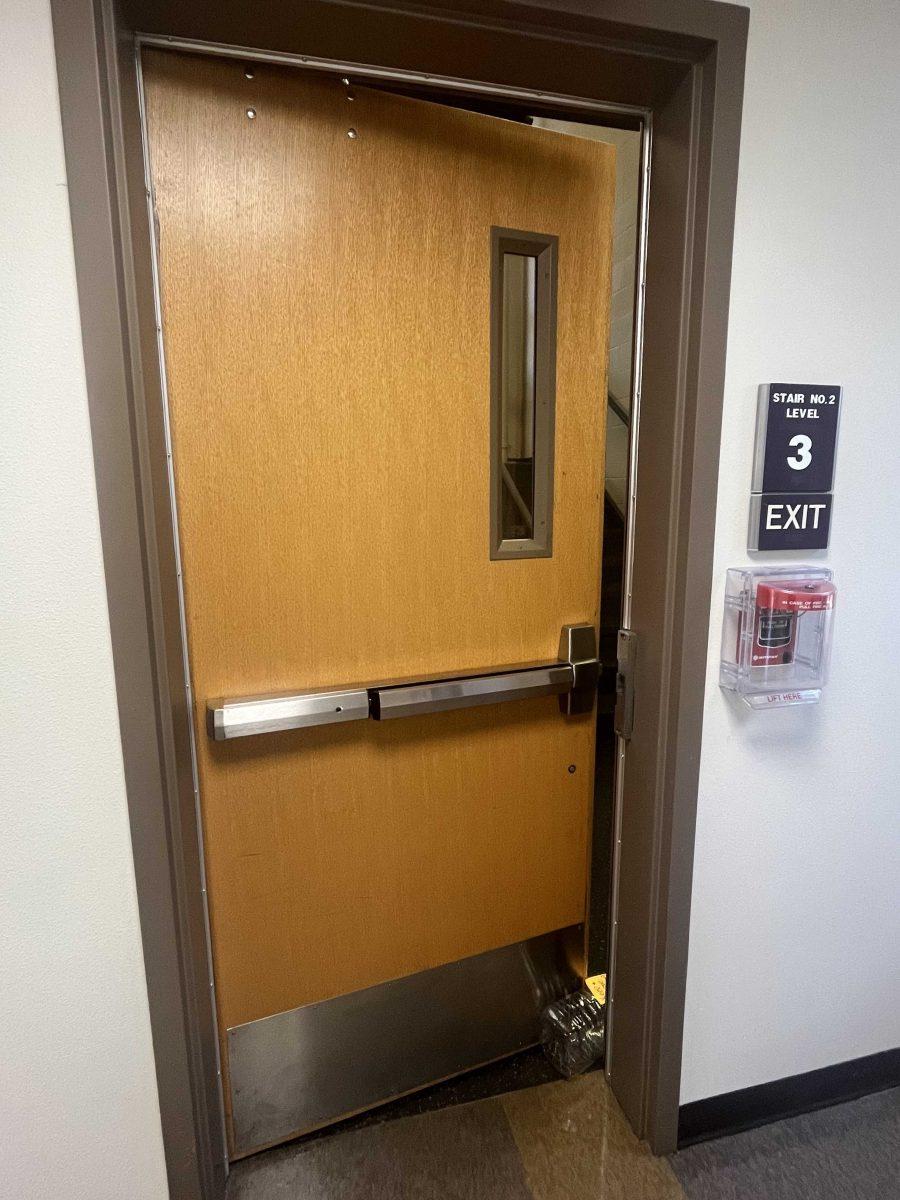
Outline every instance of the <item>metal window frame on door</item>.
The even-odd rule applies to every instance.
[[[635,374],[635,397],[649,413],[635,440],[643,475],[633,478],[629,507],[636,548],[626,579],[626,604],[640,639],[635,726],[616,829],[617,897],[612,1008],[611,1084],[634,1127],[660,1152],[675,1148],[694,826],[712,561],[726,326],[748,11],[712,0],[604,0],[544,0],[525,9],[496,0],[454,0],[455,11],[397,0],[359,6],[336,0],[306,0],[302,22],[290,6],[265,0],[250,9],[236,0],[52,0],[83,342],[125,771],[166,1156],[172,1197],[222,1196],[224,1184],[214,1022],[178,605],[177,571],[160,394],[150,248],[134,61],[134,31],[228,54],[252,44],[267,58],[313,66],[345,60],[373,63],[368,76],[445,83],[488,97],[518,95],[573,116],[580,110],[650,112],[657,132],[646,283],[638,298],[646,320],[646,350]]]
[[[552,557],[553,531],[554,456],[556,389],[557,262],[558,238],[550,235],[493,227],[490,241],[491,305],[490,536],[490,557],[494,560]],[[503,367],[504,311],[503,297],[505,257],[508,253],[527,256],[535,261],[535,300],[536,310],[533,353],[534,397],[532,531],[530,537],[515,539],[505,537],[503,531],[503,491],[505,483],[514,488],[503,459]]]

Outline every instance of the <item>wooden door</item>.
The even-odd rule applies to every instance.
[[[339,79],[256,65],[249,80],[241,63],[147,50],[143,66],[151,169],[158,227],[163,328],[218,1015],[227,1075],[230,1029],[584,922],[593,772],[594,716],[562,718],[554,696],[385,723],[365,721],[215,744],[205,731],[205,705],[211,699],[555,659],[562,624],[598,621],[605,382],[614,164],[612,147],[359,86],[348,92]],[[491,380],[491,231],[500,227],[558,238],[551,556],[493,560],[489,552]]]

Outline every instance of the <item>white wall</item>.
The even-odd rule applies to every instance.
[[[2,796],[0,926],[0,1191],[19,1200],[160,1200],[167,1195],[120,749],[83,369],[48,0],[4,0],[0,38],[0,109],[2,113],[0,367],[0,643],[2,650],[0,769]]]
[[[900,596],[900,174],[896,150],[900,117],[900,7],[892,0],[753,0],[741,156],[718,507],[715,584],[700,781],[682,1087],[683,1103],[799,1073],[900,1045],[900,632],[894,606]],[[820,707],[749,714],[734,710],[716,686],[723,570],[748,562],[745,537],[757,384],[774,381],[842,383],[845,388],[831,550],[819,556],[833,566],[839,591],[832,680]]]

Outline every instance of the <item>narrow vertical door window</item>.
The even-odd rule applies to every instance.
[[[550,557],[552,553],[552,521],[555,377],[556,237],[495,228],[492,232],[492,340],[491,505],[490,553],[492,558]]]

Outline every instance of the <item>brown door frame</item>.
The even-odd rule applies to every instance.
[[[629,747],[620,829],[611,1086],[635,1128],[660,1154],[676,1147],[691,879],[708,626],[733,227],[748,11],[710,0],[565,0],[449,0],[452,10],[426,3],[262,0],[251,7],[238,0],[52,0],[54,27],[90,414],[124,762],[167,1167],[172,1198],[222,1196],[225,1171],[205,905],[188,730],[188,712],[156,339],[157,332],[134,60],[134,32],[417,71],[638,107],[652,112],[654,138],[646,283],[631,625],[639,639],[634,740]]]

